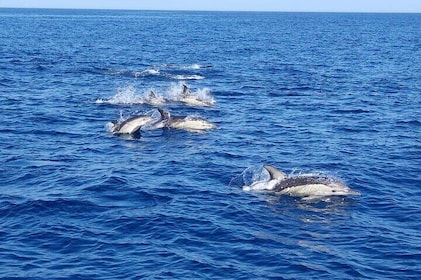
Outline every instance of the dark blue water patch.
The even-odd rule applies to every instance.
[[[42,10],[0,9],[0,47],[3,51],[0,72],[1,102],[0,145],[1,219],[0,269],[2,277],[91,279],[130,278],[277,278],[285,279],[324,278],[332,279],[415,278],[421,273],[416,262],[420,252],[418,228],[420,167],[419,118],[419,78],[420,52],[419,15],[361,14],[251,13]],[[200,134],[173,130],[145,131],[135,140],[115,137],[104,127],[112,120],[149,111],[151,106],[96,104],[96,99],[114,96],[120,87],[131,85],[140,91],[150,88],[162,89],[179,80],[196,89],[209,88],[217,101],[215,108],[186,108],[180,104],[164,106],[177,115],[197,114],[215,122],[219,129]],[[229,183],[249,166],[270,164],[288,172],[321,172],[339,178],[361,193],[360,197],[307,202],[295,197],[243,192],[241,184]]]
[[[7,206],[2,205],[2,209],[3,215],[8,217],[19,216],[24,216],[29,217],[35,215],[41,217],[48,217],[58,215],[77,215],[84,215],[83,213],[87,211],[100,212],[104,210],[104,209],[90,202],[77,200],[59,199],[54,200],[29,200],[19,203],[9,202]],[[38,221],[31,221],[36,224]],[[21,226],[26,226],[24,225],[18,225]]]

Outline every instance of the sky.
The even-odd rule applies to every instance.
[[[112,0],[12,0],[0,0],[0,7],[7,8],[69,8],[92,9],[126,9],[149,10],[200,10],[223,11],[293,11],[316,12],[402,12],[421,13],[421,0]]]

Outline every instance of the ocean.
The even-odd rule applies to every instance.
[[[0,9],[0,274],[2,279],[421,279],[421,14],[290,13],[13,9]],[[242,190],[247,181],[253,181],[266,163],[290,174],[320,173],[340,180],[362,195],[309,200],[294,196]],[[200,132],[177,129],[142,129],[137,138],[114,135],[110,129],[113,120],[121,121],[137,115],[153,115],[159,106],[175,116],[200,117],[214,123],[218,128]],[[180,90],[186,84],[195,96],[213,101],[208,107],[180,102]],[[166,101],[157,105],[146,101],[151,90]]]

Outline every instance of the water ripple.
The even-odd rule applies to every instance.
[[[421,237],[419,233],[420,129],[420,16],[413,14],[349,14],[177,12],[151,11],[25,10],[0,10],[2,56],[0,60],[0,110],[2,117],[0,124],[0,275],[5,278],[130,279],[145,278],[320,279],[416,279],[421,273],[418,263]],[[318,172],[338,177],[363,195],[359,197],[310,201],[267,193],[250,193],[242,191],[243,170],[269,163],[291,174]],[[106,124],[113,120],[156,110],[158,105],[180,116],[201,116],[217,124],[219,128],[202,134],[168,129],[145,131],[138,137],[116,137],[107,131]],[[182,84],[187,84],[198,98],[215,101],[211,107],[188,106],[180,101]],[[144,102],[151,89],[168,98],[166,103]]]

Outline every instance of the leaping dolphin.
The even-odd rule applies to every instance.
[[[168,128],[181,129],[189,131],[204,131],[217,128],[217,126],[203,118],[194,116],[172,116],[169,112],[159,109],[163,120]]]
[[[163,117],[159,109],[160,115],[158,118],[152,116],[146,115],[141,115],[132,117],[125,120],[121,122],[117,121],[112,121],[113,127],[112,125],[111,132],[114,134],[135,134],[139,133],[140,129],[145,126],[150,126],[156,128],[160,128],[164,127],[165,123],[163,121]]]
[[[353,190],[344,184],[332,178],[326,176],[304,175],[289,177],[283,172],[272,166],[266,165],[262,167],[269,173],[270,177],[269,181],[261,181],[255,182],[250,186],[243,187],[243,189],[247,191],[254,190],[264,190],[273,191],[280,194],[289,194],[293,196],[300,196],[310,198],[329,196],[359,195],[359,192]]]

